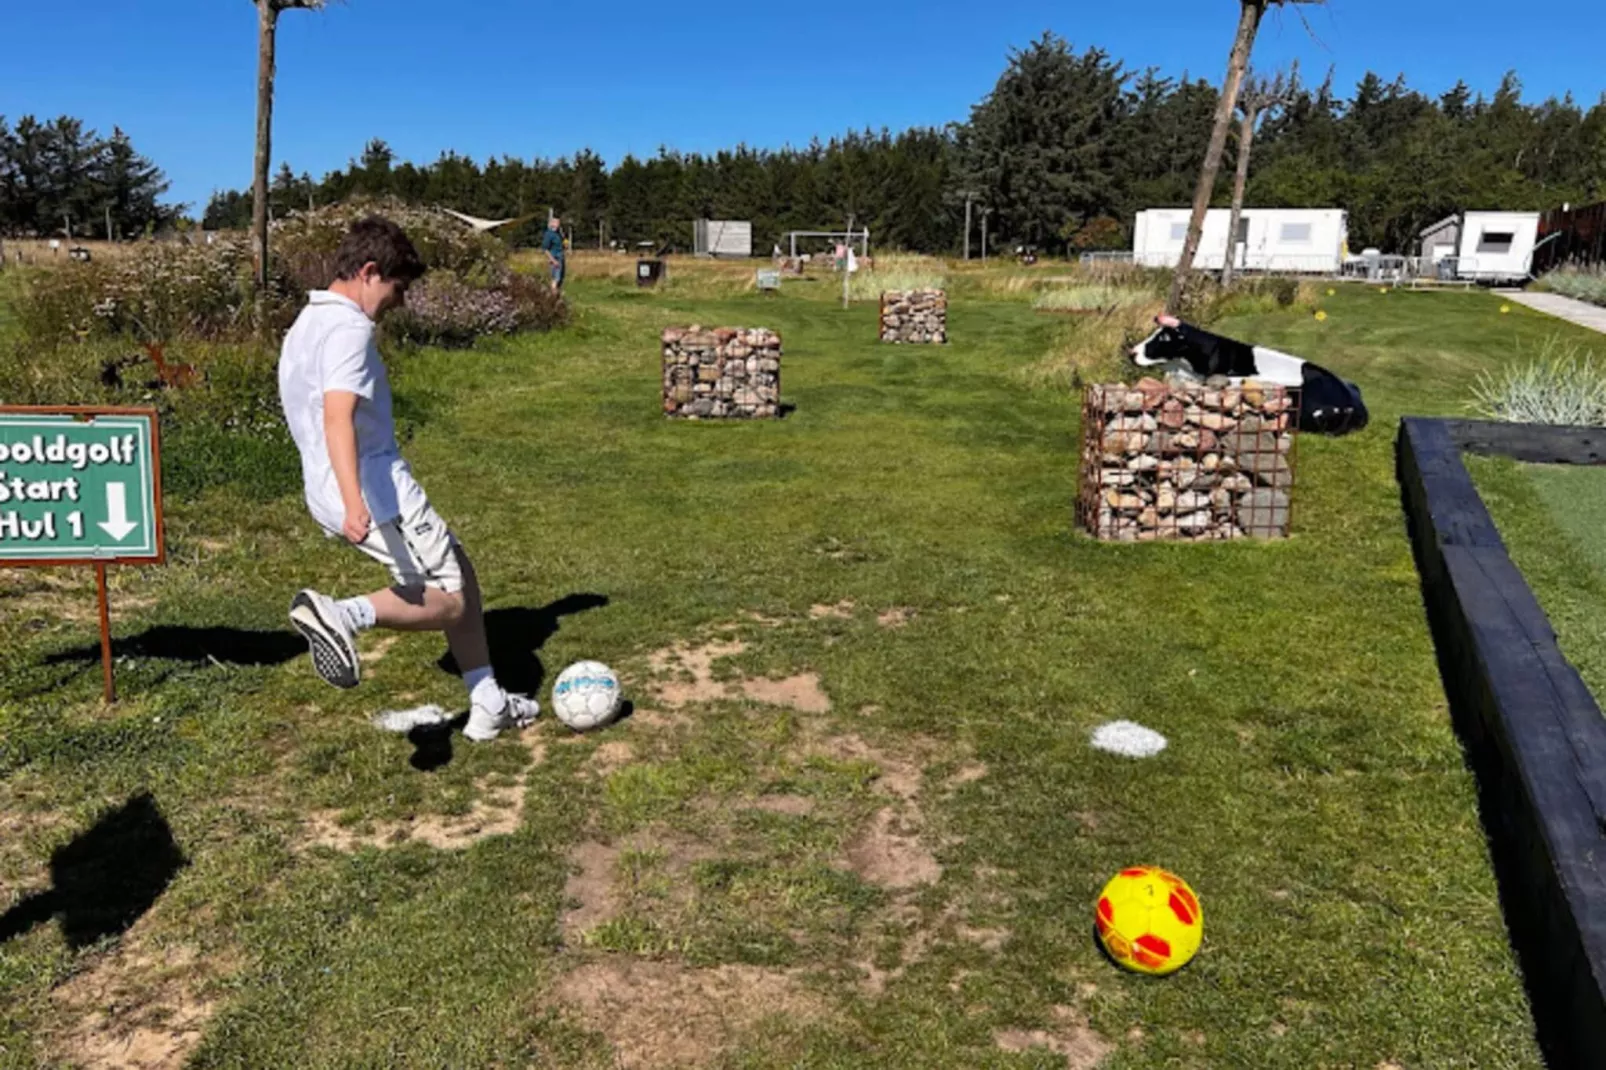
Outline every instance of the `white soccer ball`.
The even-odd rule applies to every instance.
[[[596,661],[579,661],[565,668],[555,681],[552,692],[552,706],[557,719],[572,729],[583,732],[606,724],[618,714],[622,703],[621,689],[616,674],[606,665]]]

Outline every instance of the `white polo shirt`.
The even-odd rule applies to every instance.
[[[279,366],[280,398],[284,416],[301,456],[306,501],[312,517],[332,535],[341,532],[346,511],[329,457],[323,422],[325,392],[346,390],[359,398],[354,416],[360,488],[375,525],[410,514],[427,503],[427,498],[400,454],[393,425],[391,389],[375,340],[375,325],[354,301],[329,291],[311,291],[309,300],[284,339]]]

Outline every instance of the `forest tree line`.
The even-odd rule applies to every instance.
[[[963,247],[966,194],[972,200],[974,251],[984,211],[992,250],[1028,244],[1053,253],[1126,247],[1137,210],[1189,204],[1219,93],[1207,80],[1131,70],[1098,48],[1078,52],[1055,35],[1012,52],[996,85],[964,121],[941,128],[852,132],[801,147],[627,156],[611,166],[592,150],[554,160],[505,156],[480,163],[449,150],[432,163],[401,162],[383,141],[371,140],[358,159],[318,180],[283,163],[269,187],[273,215],[360,195],[391,196],[488,218],[534,217],[505,235],[521,245],[536,240],[548,210],[557,211],[577,245],[648,242],[686,249],[696,218],[750,220],[758,253],[788,230],[869,226],[876,247],[951,254]],[[1460,84],[1436,98],[1370,72],[1346,94],[1329,77],[1315,83],[1298,80],[1282,104],[1265,113],[1255,139],[1247,203],[1267,207],[1340,207],[1348,210],[1351,244],[1408,252],[1422,227],[1453,212],[1471,209],[1538,210],[1606,199],[1606,96],[1586,108],[1569,97],[1526,103],[1514,72],[1487,98]],[[162,218],[151,193],[166,188],[159,171],[132,153],[142,185],[119,184],[115,167],[86,168],[70,137],[48,153],[17,133],[41,126],[27,116],[12,130],[0,119],[0,226],[9,234],[59,231],[61,214],[91,217],[99,204],[116,203],[125,235]],[[210,230],[249,226],[250,192],[214,193],[200,220]],[[116,136],[102,145],[128,159],[133,150]],[[1229,196],[1230,176],[1218,185],[1218,204]]]

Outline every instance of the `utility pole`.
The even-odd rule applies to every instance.
[[[964,249],[963,257],[967,262],[970,258],[970,240],[972,225],[971,209],[974,192],[966,190],[963,194],[965,198],[965,228],[963,245]]]
[[[987,257],[987,223],[988,217],[991,211],[991,207],[982,209],[981,218],[981,261],[985,265]]]
[[[850,277],[849,264],[852,256],[853,216],[850,212],[848,223],[845,247],[847,254],[844,258],[842,265],[843,283],[843,310],[849,309],[849,285]]]
[[[115,240],[112,229],[112,222],[109,204],[105,209],[106,223],[106,232],[108,243]]]

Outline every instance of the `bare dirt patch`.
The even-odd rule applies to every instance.
[[[396,644],[400,637],[393,635],[388,635],[380,638],[371,645],[369,649],[359,654],[360,661],[367,666],[372,666],[382,660]]]
[[[714,661],[743,653],[748,648],[741,640],[717,640],[698,646],[681,644],[651,653],[648,660],[652,671],[663,678],[653,689],[659,702],[673,709],[692,703],[718,701],[741,697],[764,704],[783,706],[809,713],[829,712],[831,705],[816,673],[805,673],[782,679],[759,679],[745,678],[729,681],[715,679],[713,669]]]
[[[976,762],[965,762],[946,780],[946,785],[950,790],[985,778],[990,770],[984,763]]]
[[[51,1038],[51,1045],[66,1063],[89,1070],[174,1070],[183,1065],[199,1043],[217,1005],[207,994],[208,986],[226,971],[222,963],[202,959],[191,947],[159,946],[138,936],[137,926],[121,945],[88,970],[70,979],[50,994],[65,1029]]]
[[[641,830],[613,845],[587,841],[570,850],[569,861],[573,868],[565,886],[565,898],[573,905],[567,908],[560,924],[565,942],[574,945],[582,944],[586,933],[632,909],[648,909],[657,914],[684,908],[693,883],[687,875],[693,866],[717,855],[710,845],[665,828],[657,827]]]
[[[761,796],[746,804],[748,809],[752,809],[793,816],[804,816],[812,813],[815,807],[815,800],[806,796],[773,794]]]
[[[877,791],[905,801],[913,800],[920,791],[922,776],[921,766],[873,746],[856,734],[828,736],[810,747],[808,753],[815,754],[837,761],[864,762],[875,766],[879,769],[874,786]]]
[[[328,848],[349,854],[366,847],[387,848],[410,842],[420,842],[442,850],[461,850],[489,837],[510,834],[520,826],[525,806],[525,787],[529,769],[545,760],[545,746],[538,740],[529,735],[524,741],[532,756],[532,765],[507,785],[476,784],[479,794],[468,813],[459,815],[417,815],[399,820],[371,822],[364,824],[341,824],[339,811],[315,811],[307,815],[302,826],[305,846]]]
[[[791,1023],[817,1018],[826,1013],[826,1003],[787,974],[749,966],[727,965],[709,969],[690,969],[672,963],[611,960],[584,965],[563,978],[557,997],[576,1011],[587,1026],[606,1036],[614,1048],[614,1065],[622,1070],[709,1065],[745,1033],[767,1018],[784,1018]]]
[[[1113,1051],[1113,1046],[1089,1027],[1085,1018],[1072,1008],[1054,1007],[1054,1028],[1029,1030],[1013,1029],[995,1031],[994,1041],[1001,1050],[1016,1052],[1044,1049],[1064,1057],[1067,1070],[1093,1070]]]
[[[714,679],[712,668],[716,660],[737,655],[746,650],[746,644],[738,640],[712,642],[697,646],[681,644],[655,652],[649,656],[649,665],[655,674],[674,673],[674,678],[660,683],[655,688],[660,701],[672,708],[696,702],[716,701],[730,697],[728,684]]]
[[[895,629],[904,627],[912,620],[916,613],[914,609],[906,607],[893,607],[878,614],[877,622],[881,627]]]
[[[619,909],[619,902],[614,890],[614,875],[620,854],[620,849],[588,841],[570,851],[569,862],[577,869],[566,881],[564,893],[566,900],[579,904],[563,914],[561,926],[565,942],[572,942],[588,930],[616,916]]]
[[[606,777],[616,770],[630,763],[635,757],[634,749],[629,742],[621,740],[612,740],[599,745],[590,758],[589,767],[600,776]]]
[[[805,673],[782,679],[750,679],[742,681],[742,692],[748,699],[765,704],[789,707],[803,713],[825,713],[831,710],[831,701],[822,689],[818,675],[814,673]]]
[[[851,619],[857,604],[850,600],[843,600],[833,605],[819,604],[811,606],[808,615],[811,620],[830,619]]]
[[[892,807],[877,811],[868,828],[847,845],[846,856],[850,868],[864,880],[890,890],[906,890],[920,885],[934,883],[941,877],[942,869],[934,857],[919,841],[917,830],[908,819],[901,819]]]
[[[1011,934],[1008,930],[1000,928],[974,928],[962,924],[957,927],[956,932],[959,937],[977,945],[988,951],[995,952],[1000,951]]]

